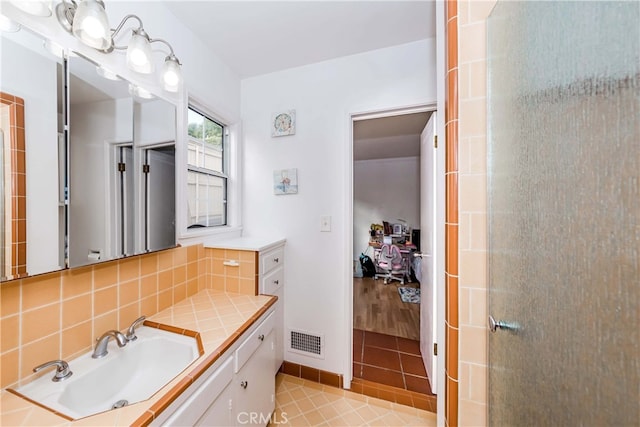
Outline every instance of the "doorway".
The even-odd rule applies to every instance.
[[[436,399],[420,347],[421,330],[421,307],[428,306],[421,303],[420,293],[433,292],[432,283],[426,288],[421,285],[432,281],[421,277],[420,259],[413,256],[421,250],[421,211],[425,202],[421,197],[421,134],[432,115],[434,108],[424,108],[401,111],[390,111],[353,117],[353,281],[353,330],[352,387],[355,391],[360,387],[378,390],[378,396],[436,412]],[[383,271],[377,265],[371,275],[371,268],[362,268],[363,260],[371,259],[375,265],[382,245],[390,242],[402,249],[404,266],[398,278],[385,278]],[[439,234],[430,229],[425,234],[431,236]],[[426,324],[435,324],[433,319]],[[431,310],[429,316],[436,313]]]

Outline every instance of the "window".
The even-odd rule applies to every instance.
[[[225,154],[225,141],[226,131],[225,126],[213,120],[201,112],[189,106],[188,115],[188,155],[187,159],[188,167],[187,175],[188,193],[188,220],[187,225],[190,229],[202,227],[222,226],[227,224],[227,182],[228,178]]]

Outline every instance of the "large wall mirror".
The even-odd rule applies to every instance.
[[[2,154],[1,240],[0,244],[1,280],[8,280],[65,268],[64,241],[65,228],[64,185],[60,178],[64,176],[64,159],[59,154],[64,146],[63,129],[63,97],[64,67],[63,60],[49,51],[42,38],[24,28],[14,33],[0,33],[0,73]]]
[[[150,96],[147,92],[107,73],[99,74],[97,64],[73,53],[66,61],[48,51],[42,38],[23,28],[15,33],[1,33],[0,91],[1,157],[2,172],[0,242],[1,280],[9,280],[176,246],[175,217],[175,156],[176,110],[173,104]]]

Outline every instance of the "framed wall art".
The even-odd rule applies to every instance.
[[[279,195],[296,194],[298,191],[297,173],[297,169],[289,169],[275,170],[273,174],[273,186],[275,195]]]
[[[283,111],[272,114],[271,125],[271,133],[272,137],[277,137],[281,136],[294,135],[296,126],[296,114],[295,110],[286,110],[288,111]]]

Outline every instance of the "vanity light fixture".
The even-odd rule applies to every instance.
[[[14,6],[19,9],[31,15],[45,17],[51,16],[52,12],[51,3],[53,3],[49,0],[47,1],[39,0],[10,0],[9,2]]]
[[[181,65],[170,44],[162,39],[152,39],[144,29],[142,21],[138,16],[131,14],[124,17],[115,29],[110,29],[105,10],[104,2],[100,0],[63,0],[56,8],[56,13],[58,20],[62,26],[84,44],[105,53],[110,53],[114,50],[126,50],[126,63],[128,68],[139,73],[146,74],[154,74],[155,68],[151,44],[158,42],[165,44],[171,52],[165,58],[160,77],[160,84],[166,91],[177,92],[182,82]],[[132,36],[126,46],[116,46],[114,42],[116,37],[124,27],[125,23],[131,19],[135,19],[139,24],[137,28],[132,30]]]

